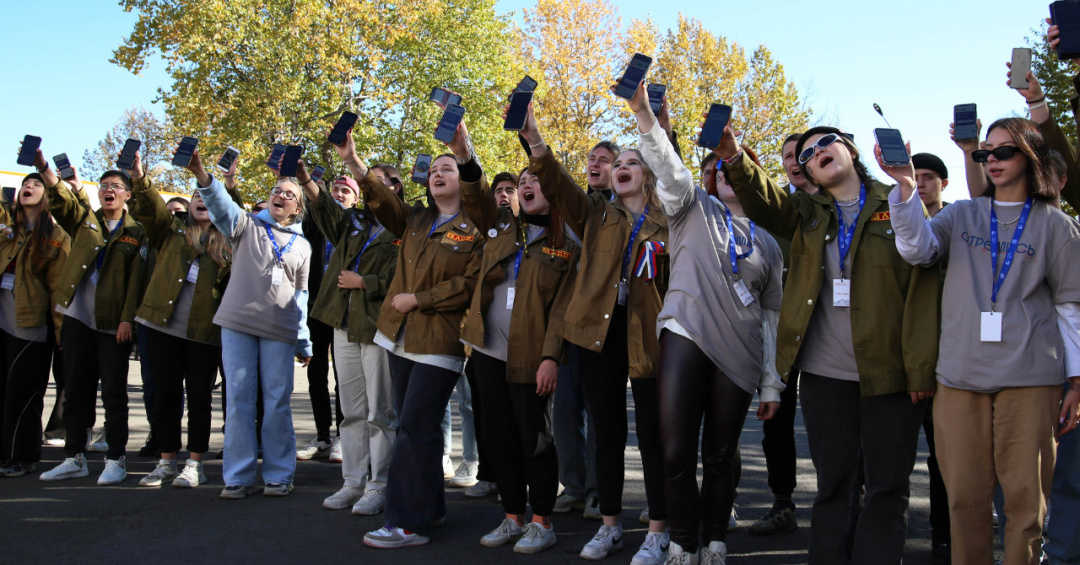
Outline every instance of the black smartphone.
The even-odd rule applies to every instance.
[[[885,165],[892,166],[902,166],[910,163],[910,158],[900,131],[896,129],[880,128],[876,128],[874,132],[877,143],[881,149],[882,159]]]
[[[286,147],[279,172],[279,176],[286,177],[294,177],[297,171],[298,163],[304,152],[304,146],[290,145]]]
[[[347,134],[354,126],[358,119],[358,115],[349,111],[345,111],[341,115],[328,136],[328,141],[337,146],[345,144]]]
[[[434,138],[445,143],[450,143],[453,139],[457,128],[464,116],[465,110],[461,105],[452,104],[447,106],[438,124]]]
[[[75,177],[75,172],[71,165],[66,153],[62,153],[53,157],[53,160],[61,179],[68,180]]]
[[[415,183],[423,185],[427,183],[432,157],[431,155],[423,154],[419,154],[414,165],[411,177],[411,180]]]
[[[533,92],[538,85],[537,81],[526,75],[518,84],[514,89],[513,92]]]
[[[619,81],[614,93],[615,95],[628,100],[632,99],[638,87],[644,79],[652,61],[651,57],[639,53],[635,53],[628,65]]]
[[[116,165],[119,170],[124,171],[131,170],[134,164],[134,160],[136,156],[136,152],[141,148],[141,141],[133,139],[127,139],[121,153]]]
[[[311,180],[318,182],[320,180],[321,180],[326,171],[325,167],[319,166],[315,166],[311,174]]]
[[[1030,70],[1032,54],[1031,48],[1014,48],[1012,52],[1010,83],[1009,84],[1010,88],[1017,89],[1025,89],[1029,88],[1029,83],[1025,76]]]
[[[1059,42],[1057,53],[1059,61],[1066,61],[1080,57],[1080,3],[1073,1],[1056,1],[1049,5],[1052,24],[1059,27]]]
[[[17,191],[15,187],[2,187],[2,196],[5,201],[9,203],[13,204],[15,203],[16,193]]]
[[[434,102],[447,106],[452,105],[459,105],[462,99],[460,95],[453,93],[447,89],[440,87],[436,87],[432,89],[429,99]]]
[[[224,172],[228,172],[232,167],[239,154],[239,150],[231,146],[229,146],[226,150],[217,164],[217,167]]]
[[[650,106],[655,116],[660,114],[664,95],[666,91],[666,85],[654,83],[648,85],[647,90]]]
[[[280,161],[286,150],[286,146],[282,144],[275,144],[270,154],[266,164],[271,168],[278,168]]]
[[[188,167],[194,152],[196,149],[199,141],[197,138],[185,136],[181,141],[172,160],[172,165],[180,167]]]
[[[710,107],[697,142],[697,146],[713,149],[718,146],[723,135],[724,129],[729,121],[732,110],[731,106],[713,103]]]
[[[40,137],[30,135],[26,135],[22,143],[17,160],[17,164],[25,166],[33,166],[36,156],[36,152],[42,141]]]
[[[518,91],[511,94],[506,117],[504,121],[504,130],[511,131],[520,131],[524,129],[526,123],[529,104],[531,103],[533,96],[533,91]]]
[[[956,140],[974,140],[978,138],[977,115],[976,104],[972,103],[970,104],[959,104],[954,106],[954,136]]]

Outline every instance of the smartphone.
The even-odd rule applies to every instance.
[[[514,89],[513,92],[533,92],[538,85],[537,81],[526,75],[518,84]]]
[[[429,97],[431,101],[447,106],[452,105],[459,105],[462,99],[460,95],[453,93],[447,89],[440,87],[434,87]]]
[[[311,174],[311,180],[318,182],[320,180],[321,180],[326,171],[325,167],[319,166],[315,166]]]
[[[729,121],[732,110],[731,106],[713,103],[710,107],[697,142],[698,146],[712,149],[718,146],[723,135],[724,129]]]
[[[422,185],[427,183],[432,157],[431,155],[423,154],[418,155],[413,168],[411,179],[413,182]]]
[[[41,143],[41,138],[36,136],[26,135],[23,140],[17,160],[17,164],[27,166],[33,166],[36,156],[36,152]]]
[[[239,154],[239,150],[231,146],[229,146],[217,164],[217,167],[224,172],[228,172],[232,167]]]
[[[1080,57],[1080,3],[1073,1],[1056,1],[1049,5],[1052,24],[1059,27],[1059,43],[1057,51],[1058,61],[1065,61]]]
[[[266,164],[271,168],[278,168],[280,161],[286,150],[286,146],[282,144],[275,144],[268,159]]]
[[[647,90],[650,106],[655,116],[660,114],[664,95],[666,91],[666,85],[654,83],[648,85]]]
[[[304,152],[304,146],[290,145],[286,147],[279,172],[279,176],[286,177],[294,177],[298,167],[298,162]]]
[[[127,139],[125,143],[119,158],[116,164],[117,168],[122,171],[131,170],[134,164],[134,160],[136,156],[136,152],[141,148],[141,141],[133,139]]]
[[[533,91],[518,91],[511,94],[507,114],[504,123],[504,130],[511,131],[520,131],[524,129],[526,123],[529,104],[531,103],[533,96]]]
[[[438,124],[434,138],[445,143],[449,143],[453,140],[457,127],[461,122],[465,113],[465,109],[459,105],[453,104],[447,106]]]
[[[75,177],[75,172],[70,163],[66,153],[62,153],[53,157],[53,160],[61,179],[67,180]]]
[[[1014,89],[1026,89],[1030,86],[1026,78],[1027,73],[1030,71],[1032,52],[1031,48],[1014,48],[1012,52],[1011,69],[1011,76],[1009,86]]]
[[[874,132],[877,143],[881,147],[882,159],[885,165],[894,166],[902,166],[910,163],[910,157],[908,153],[903,139],[899,130],[895,129],[877,128]]]
[[[635,53],[619,81],[614,93],[615,95],[628,100],[632,99],[638,87],[644,79],[647,72],[652,62],[652,58],[639,53]]]
[[[196,149],[199,141],[197,138],[184,136],[179,145],[172,161],[172,165],[180,167],[187,167],[190,162],[194,152]]]
[[[977,115],[976,104],[972,103],[970,104],[959,104],[954,106],[954,136],[956,140],[974,140],[978,138]]]
[[[14,204],[16,197],[16,193],[17,191],[15,187],[2,187],[2,196],[4,200],[9,203]]]
[[[346,111],[341,115],[328,136],[328,141],[337,146],[345,145],[347,133],[353,128],[358,119],[358,115],[352,112]]]

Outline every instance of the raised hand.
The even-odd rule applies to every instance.
[[[130,176],[132,181],[137,181],[143,177],[143,170],[141,160],[141,151],[136,151],[135,156],[133,160],[131,169],[127,171]]]
[[[957,140],[955,136],[955,123],[950,123],[950,137],[959,148],[967,154],[971,153],[979,148],[979,138],[981,135],[981,127],[982,129],[981,119],[976,120],[977,133],[976,138],[967,140]]]
[[[894,179],[901,190],[901,196],[903,201],[907,200],[916,187],[914,167],[910,161],[907,164],[898,166],[891,166],[884,163],[881,149],[879,145],[875,143],[874,150],[874,154],[881,170]],[[905,146],[910,156],[910,143]]]
[[[200,187],[207,187],[210,183],[210,176],[206,171],[202,162],[198,149],[193,151],[192,157],[186,168],[194,174]]]

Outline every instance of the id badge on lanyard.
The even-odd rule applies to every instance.
[[[990,254],[993,279],[991,295],[991,308],[989,312],[981,312],[980,329],[980,338],[982,342],[1001,342],[1003,331],[1003,317],[1001,312],[996,311],[997,296],[1012,266],[1017,248],[1033,204],[1033,198],[1027,197],[1017,223],[1016,229],[1006,252],[1000,272],[997,272],[997,259],[999,250],[998,223],[992,200],[990,204],[991,220],[990,224],[991,246]]]
[[[199,264],[197,259],[191,263],[186,279],[189,283],[196,283],[198,278],[199,270]]]

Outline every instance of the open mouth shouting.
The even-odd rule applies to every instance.
[[[115,193],[110,191],[103,194],[101,200],[104,204],[108,204],[110,205],[114,203],[117,199]]]
[[[834,157],[823,151],[818,159],[818,170],[823,169],[834,161]]]

